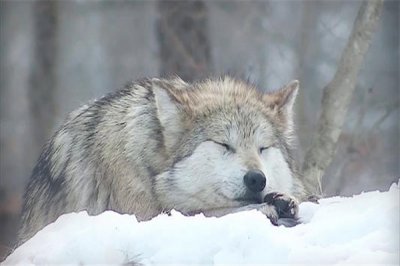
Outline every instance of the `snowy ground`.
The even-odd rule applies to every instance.
[[[399,185],[393,185],[388,192],[369,192],[349,198],[335,197],[321,200],[320,204],[304,203],[300,205],[300,215],[303,223],[293,228],[275,227],[260,213],[253,211],[234,214],[219,218],[206,218],[200,214],[194,217],[185,217],[176,212],[170,217],[163,215],[148,222],[138,223],[133,216],[107,212],[95,217],[88,216],[86,212],[64,215],[41,231],[34,237],[16,250],[3,264],[58,264],[62,263],[75,264],[117,264],[135,261],[148,265],[172,263],[186,264],[190,263],[203,264],[298,264],[313,265],[332,264],[336,265],[347,264],[370,264],[399,265]]]

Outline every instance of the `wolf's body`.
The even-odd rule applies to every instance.
[[[34,170],[26,191],[20,233],[20,242],[27,240],[43,227],[65,213],[84,210],[93,215],[109,210],[136,215],[139,220],[148,220],[164,211],[175,209],[187,215],[202,212],[208,215],[221,215],[240,210],[247,207],[263,209],[269,218],[279,218],[278,209],[270,202],[261,204],[268,192],[279,192],[286,196],[275,194],[283,198],[302,197],[303,188],[296,172],[296,167],[291,156],[292,122],[292,107],[297,91],[298,83],[294,82],[272,94],[263,94],[247,83],[228,78],[189,84],[177,78],[172,80],[148,79],[130,84],[123,89],[100,99],[71,113],[63,125],[46,145]]]

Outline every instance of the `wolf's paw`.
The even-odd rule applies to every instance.
[[[298,224],[298,210],[299,212],[298,202],[295,198],[281,193],[272,192],[266,195],[264,199],[264,202],[270,205],[274,206],[278,216],[276,223],[271,219],[274,224],[280,225],[284,225],[290,227]]]

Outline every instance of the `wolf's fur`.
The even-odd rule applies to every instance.
[[[148,220],[164,211],[175,209],[187,215],[202,212],[209,215],[221,215],[251,206],[264,210],[270,218],[278,213],[271,204],[251,205],[260,203],[268,192],[278,192],[298,198],[302,196],[303,187],[297,176],[295,163],[291,156],[293,135],[292,108],[299,83],[293,82],[274,93],[263,94],[247,83],[227,77],[221,79],[189,84],[178,78],[169,80],[161,79],[147,79],[128,85],[121,90],[104,97],[71,113],[63,125],[46,145],[34,170],[26,190],[19,241],[24,242],[43,227],[65,213],[86,210],[93,215],[109,210],[136,215],[139,220]],[[266,176],[266,187],[259,193],[249,193],[242,179],[249,170],[261,170]]]

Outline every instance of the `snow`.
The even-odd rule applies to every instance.
[[[124,215],[109,211],[97,216],[90,216],[85,212],[66,214],[39,232],[31,239],[14,251],[3,264],[32,264],[36,265],[69,264],[120,264],[134,261],[146,265],[169,264],[206,264],[210,265],[235,264],[287,264],[320,265],[324,264],[337,265],[374,264],[399,265],[399,184],[393,184],[388,192],[368,192],[348,198],[336,197],[321,199],[320,204],[302,203],[300,209],[301,224],[291,228],[273,226],[262,214],[256,211],[250,211],[233,214],[218,218],[207,218],[202,215],[187,217],[173,211],[171,216],[161,215],[147,222],[137,222],[134,216]]]

